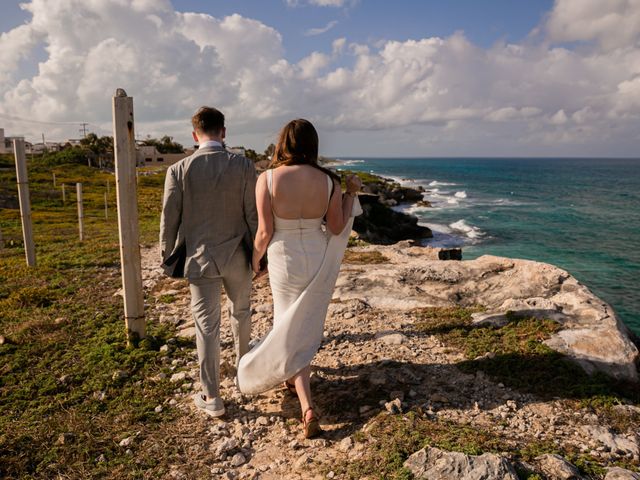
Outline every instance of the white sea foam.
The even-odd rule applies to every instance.
[[[448,204],[458,205],[459,203],[458,199],[454,198],[448,198],[447,201]]]
[[[485,235],[483,231],[477,227],[467,224],[465,220],[463,219],[458,221],[450,224],[449,227],[454,231],[460,232],[465,234],[469,238],[474,240],[479,238]]]
[[[457,191],[454,196],[458,198],[467,198],[467,196],[466,191]]]
[[[434,180],[435,181],[432,181],[427,185],[432,187],[435,186],[449,186],[458,185],[455,183],[442,182],[438,181]]]

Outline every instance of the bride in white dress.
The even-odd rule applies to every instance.
[[[268,251],[268,270],[274,305],[273,329],[248,353],[241,358],[238,370],[238,386],[243,393],[259,393],[270,389],[284,381],[287,388],[298,396],[301,405],[304,433],[307,439],[322,432],[312,405],[310,386],[310,363],[321,344],[326,314],[353,222],[353,216],[362,213],[356,195],[361,186],[360,178],[351,175],[346,181],[347,191],[343,195],[338,175],[318,165],[318,135],[312,124],[306,120],[299,119],[289,122],[280,133],[270,168],[259,177],[256,188],[256,196],[259,224],[254,245],[253,268],[258,275],[266,271],[261,263],[264,255]]]

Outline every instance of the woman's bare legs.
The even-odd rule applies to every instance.
[[[303,418],[302,418],[304,434],[305,438],[312,438],[322,433],[322,429],[319,424],[318,417],[313,410],[310,386],[310,365],[307,365],[289,380],[293,380],[298,397],[300,402]]]
[[[300,402],[302,413],[309,419],[313,417],[313,413],[307,410],[312,407],[310,384],[310,365],[307,365],[289,380],[289,382],[295,385],[297,394]]]

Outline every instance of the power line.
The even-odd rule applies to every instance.
[[[30,123],[48,125],[70,125],[68,126],[76,125],[85,126],[90,124],[83,122],[56,122],[35,120],[22,118],[8,115],[0,113],[0,118],[4,118],[4,119],[12,121]]]

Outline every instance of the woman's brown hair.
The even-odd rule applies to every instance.
[[[317,132],[313,125],[308,120],[302,119],[297,119],[291,121],[284,126],[280,133],[270,165],[270,168],[287,165],[309,165],[320,170],[339,182],[341,181],[340,176],[334,172],[318,164],[318,149],[319,141]]]

